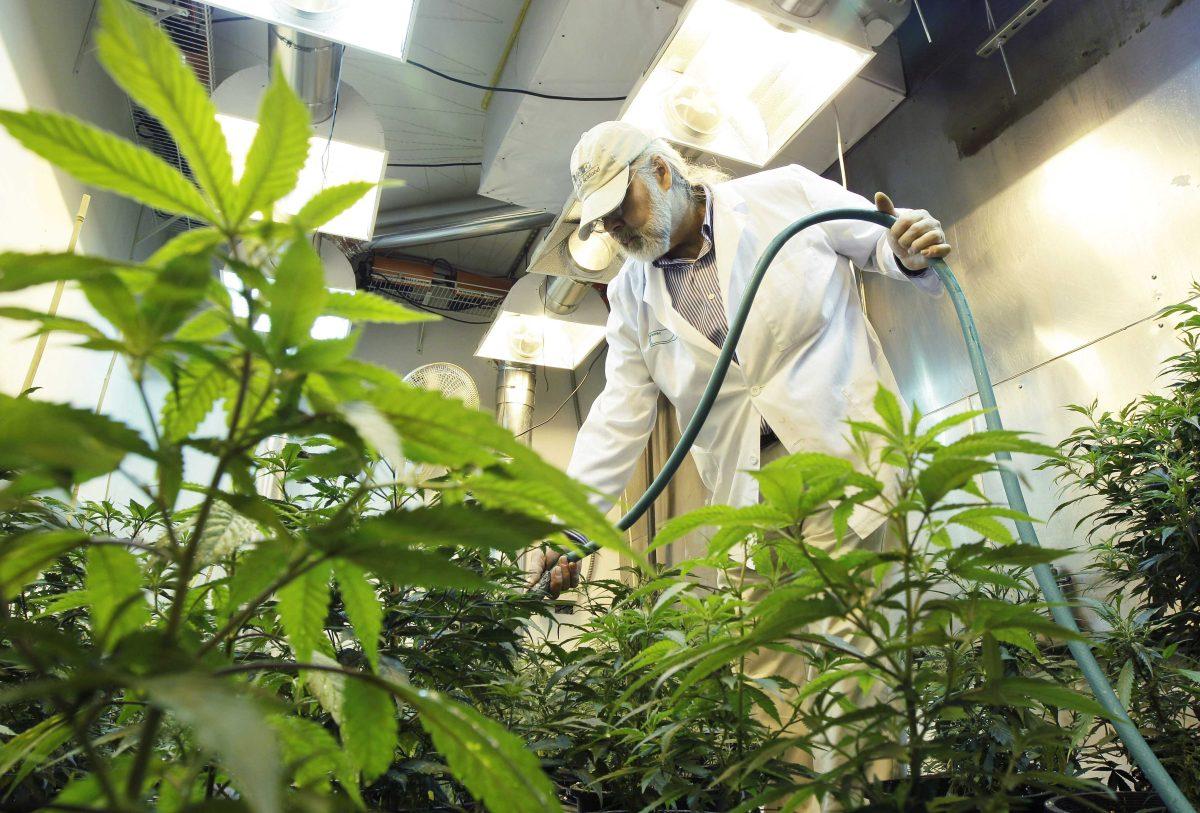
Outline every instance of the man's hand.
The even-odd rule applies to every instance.
[[[545,572],[550,571],[549,594],[556,599],[562,591],[572,589],[579,585],[580,562],[571,562],[559,552],[544,548],[529,551],[526,570],[531,574],[529,588],[536,586]]]
[[[927,267],[930,259],[945,257],[952,251],[940,222],[924,210],[897,209],[885,193],[879,191],[875,196],[875,204],[879,211],[895,216],[897,220],[890,230],[888,238],[892,251],[909,271],[920,271]]]

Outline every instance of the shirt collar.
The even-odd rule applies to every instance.
[[[701,226],[702,246],[696,258],[673,258],[661,257],[651,263],[657,268],[667,268],[692,265],[709,254],[713,249],[713,197],[711,191],[707,185],[701,185],[705,195],[705,217]]]

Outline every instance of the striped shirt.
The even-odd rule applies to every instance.
[[[728,321],[718,276],[712,226],[713,216],[712,194],[704,187],[706,204],[705,218],[701,226],[702,246],[698,256],[692,259],[661,257],[652,264],[663,272],[664,280],[674,308],[688,323],[718,348],[722,346],[728,335]],[[773,441],[773,433],[764,419],[761,424],[761,435]],[[733,360],[737,362],[736,351]]]

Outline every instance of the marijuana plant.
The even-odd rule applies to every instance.
[[[762,647],[802,653],[813,676],[791,698],[794,721],[766,749],[799,748],[825,761],[810,775],[769,785],[738,809],[781,800],[790,808],[811,797],[834,798],[844,809],[913,810],[925,808],[1006,809],[1017,785],[1056,785],[1055,771],[1001,774],[998,786],[972,798],[955,795],[924,781],[930,768],[970,758],[944,725],[978,709],[1035,709],[1039,720],[1055,721],[1057,709],[1101,715],[1098,703],[1053,679],[1012,673],[1006,666],[1005,650],[1036,651],[1039,638],[1063,641],[1074,635],[1050,621],[1040,604],[992,599],[983,588],[989,585],[1019,591],[1022,585],[1005,570],[1052,561],[1063,554],[1015,542],[1004,521],[1026,517],[988,500],[974,479],[997,468],[991,457],[997,450],[1042,455],[1052,451],[1011,431],[975,431],[949,443],[938,438],[981,414],[954,415],[924,430],[919,411],[907,419],[893,395],[881,387],[874,402],[879,422],[851,422],[851,439],[864,471],[847,461],[818,454],[798,454],[770,464],[757,473],[764,503],[746,508],[709,507],[667,524],[654,544],[663,544],[701,526],[714,526],[708,565],[728,568],[728,550],[740,545],[768,590],[764,600],[743,606],[739,619],[707,642],[666,642],[636,665],[648,672],[634,681],[634,688],[677,674],[676,693]],[[881,551],[848,544],[847,523],[858,506],[881,513],[893,543]],[[804,528],[814,516],[829,511],[838,543],[828,550],[809,543]],[[982,675],[959,672],[963,651],[978,649]],[[1012,734],[1039,742],[1045,733],[1033,728]],[[748,770],[762,755],[751,753],[739,765]],[[898,477],[894,491],[884,484]]]
[[[405,384],[389,371],[354,359],[358,331],[343,339],[313,340],[311,326],[323,314],[363,322],[412,322],[424,317],[371,294],[328,292],[310,234],[371,189],[361,182],[323,189],[290,220],[273,219],[274,204],[293,188],[308,153],[310,127],[305,110],[278,72],[263,96],[256,135],[238,180],[211,102],[169,40],[130,3],[101,0],[96,51],[105,69],[134,100],[161,121],[178,145],[195,181],[138,147],[65,115],[0,111],[0,122],[22,145],[84,181],[209,225],[175,236],[143,264],[64,254],[0,254],[0,293],[60,280],[76,284],[106,325],[6,306],[1,315],[78,337],[83,347],[124,357],[144,407],[145,432],[102,415],[29,397],[0,397],[0,661],[5,671],[0,704],[27,709],[0,751],[0,767],[20,780],[58,770],[45,786],[60,809],[314,811],[362,801],[364,788],[394,765],[402,716],[409,732],[418,724],[460,784],[494,811],[560,811],[553,786],[519,739],[469,706],[387,665],[383,597],[441,590],[501,591],[461,551],[516,551],[560,529],[551,515],[605,545],[623,545],[617,533],[589,504],[582,490],[482,413]],[[56,508],[44,499],[111,472],[141,492],[128,510]],[[429,487],[443,496],[430,504],[402,504],[398,485],[380,476],[379,459],[430,462],[450,471]],[[239,280],[249,313],[237,316],[216,269],[228,268]],[[285,461],[255,456],[264,439],[283,435],[294,442]],[[208,460],[200,483],[185,482],[184,451]],[[259,475],[277,478],[283,495],[268,499],[255,488]],[[223,419],[222,432],[202,431],[202,420],[215,409]],[[148,385],[157,378],[169,391],[156,407]],[[335,584],[340,628],[327,626]],[[130,461],[148,461],[153,475],[139,478]],[[345,657],[348,637],[361,657]]]

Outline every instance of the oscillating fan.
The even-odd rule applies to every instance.
[[[469,408],[477,409],[481,406],[478,388],[469,373],[458,365],[446,362],[436,362],[416,368],[404,377],[405,382],[419,388],[437,392],[447,397],[459,400]],[[405,465],[409,481],[416,484],[441,476],[447,471],[444,467],[432,464],[407,461]]]

